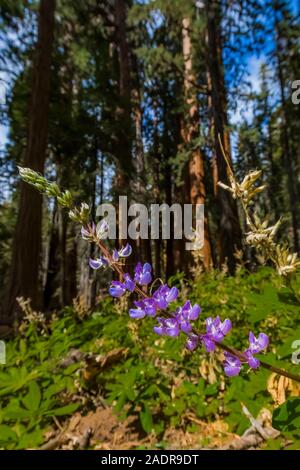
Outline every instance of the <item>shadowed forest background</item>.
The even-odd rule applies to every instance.
[[[80,361],[89,359],[83,355],[106,351],[103,370],[111,352],[116,368],[102,374],[97,384],[108,403],[126,416],[139,416],[141,431],[153,437],[146,443],[151,447],[167,428],[187,430],[186,418],[191,436],[202,422],[222,423],[225,415],[231,418],[230,428],[220,426],[221,432],[242,433],[247,427],[247,418],[240,418],[240,403],[233,396],[239,389],[244,402],[245,386],[236,378],[220,410],[217,403],[225,389],[215,375],[218,366],[202,357],[201,381],[188,380],[199,373],[195,357],[187,364],[170,339],[157,365],[153,350],[146,351],[143,364],[137,363],[150,329],[143,326],[139,341],[134,328],[123,324],[116,307],[105,295],[111,274],[90,270],[88,259],[97,255],[95,247],[81,239],[78,225],[69,219],[63,209],[20,180],[17,165],[26,166],[43,174],[74,194],[77,202],[87,201],[95,218],[96,207],[103,202],[117,203],[119,195],[127,195],[129,203],[205,204],[205,244],[199,253],[184,250],[184,240],[135,240],[130,263],[150,262],[156,276],[166,281],[171,278],[209,310],[222,305],[227,314],[232,314],[241,330],[262,320],[276,342],[284,334],[291,338],[299,328],[299,307],[284,289],[278,297],[275,290],[283,288],[271,267],[259,268],[262,261],[243,241],[247,229],[244,215],[230,193],[217,185],[218,180],[228,185],[228,173],[220,142],[228,156],[238,181],[251,169],[263,170],[262,181],[268,186],[256,202],[256,213],[272,223],[283,218],[278,237],[299,254],[300,132],[300,105],[292,102],[293,82],[300,79],[299,23],[300,3],[296,0],[106,0],[2,0],[0,6],[0,186],[0,334],[9,341],[8,356],[24,367],[20,388],[0,389],[0,396],[20,390],[19,405],[3,400],[8,410],[0,427],[0,447],[24,447],[41,445],[45,436],[45,416],[57,416],[37,407],[33,417],[14,418],[20,410],[24,390],[42,405],[64,389],[63,406],[77,405],[56,415],[71,414],[88,402],[100,407],[97,393],[91,398],[88,391],[95,386],[96,374],[84,378],[83,393],[73,391],[72,375]],[[269,399],[263,390],[270,377],[264,371],[261,382],[254,375],[248,388],[249,404],[257,392],[256,415],[277,394],[269,383]],[[51,355],[59,361],[66,353],[68,360],[63,372],[53,383],[53,396],[45,398],[50,381]],[[183,377],[177,398],[174,383],[166,382],[158,391],[157,380],[167,381],[170,372]],[[172,388],[172,399],[180,401],[175,415],[167,401]],[[130,392],[133,383],[139,384],[138,403]],[[165,405],[164,417],[154,408],[157,400]],[[139,383],[137,377],[149,363],[144,382]],[[177,439],[182,447],[182,437],[172,433],[163,440]],[[45,366],[35,374],[35,362],[45,361]],[[283,442],[274,438],[271,445],[279,449]],[[287,394],[300,392],[281,384]],[[29,353],[33,333],[35,344],[36,352]],[[196,416],[184,413],[191,404]],[[123,432],[125,437],[131,423],[125,421]],[[132,441],[142,443],[139,430]],[[99,442],[111,439],[98,433]],[[69,331],[69,339],[62,340],[64,330]],[[96,329],[102,333],[102,339],[94,337]],[[199,393],[206,398],[200,403],[196,399]],[[234,343],[239,346],[241,339],[239,332]],[[36,387],[27,388],[36,377]],[[74,349],[78,359],[69,358]],[[156,377],[166,369],[163,380]],[[290,357],[287,349],[280,357]],[[18,421],[18,429],[10,424]],[[159,349],[153,338],[153,348]]]

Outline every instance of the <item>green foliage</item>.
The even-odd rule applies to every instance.
[[[241,412],[242,401],[255,417],[263,407],[273,409],[273,399],[266,389],[270,372],[260,369],[257,373],[244,371],[240,377],[226,378],[213,355],[208,355],[201,349],[193,354],[183,349],[184,337],[176,339],[156,336],[152,330],[154,320],[132,321],[126,312],[117,312],[111,299],[104,298],[95,312],[83,322],[77,319],[72,308],[65,308],[59,317],[49,322],[49,334],[40,334],[33,322],[22,329],[22,334],[7,343],[7,365],[0,368],[0,446],[8,449],[38,447],[43,441],[43,435],[52,424],[53,416],[67,417],[79,407],[74,379],[81,381],[80,369],[84,366],[79,362],[62,368],[61,361],[72,348],[103,356],[118,347],[128,348],[127,356],[96,376],[94,385],[107,403],[113,406],[120,419],[133,414],[139,417],[142,432],[161,436],[168,426],[192,428],[187,416],[192,415],[199,419],[210,422],[221,418],[227,422],[230,431],[241,434],[249,427],[249,421]],[[297,366],[291,364],[292,342],[299,332],[299,321],[297,317],[297,307],[272,270],[266,268],[250,275],[242,270],[234,277],[227,277],[219,273],[204,274],[191,286],[185,285],[191,299],[198,302],[202,308],[198,327],[202,327],[206,317],[213,314],[231,318],[235,326],[227,341],[235,347],[246,348],[249,329],[256,333],[263,327],[270,335],[271,351],[266,355],[269,362],[297,371]],[[297,442],[298,437],[296,431],[299,419],[299,398],[290,398],[286,403],[274,411],[274,427]],[[184,283],[183,275],[174,276],[171,282],[182,287]],[[281,448],[280,438],[268,443],[268,448]],[[94,405],[90,403],[78,409],[83,413]],[[205,374],[205,368],[211,372]]]
[[[273,427],[283,432],[289,432],[300,437],[300,398],[290,398],[284,403],[275,410],[273,414]]]

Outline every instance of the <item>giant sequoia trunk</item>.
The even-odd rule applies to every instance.
[[[21,183],[17,222],[13,245],[12,265],[7,293],[6,312],[13,318],[16,313],[16,296],[31,298],[33,307],[38,307],[40,299],[39,265],[40,261],[41,242],[42,196],[34,189],[25,183]],[[39,10],[38,39],[35,60],[33,66],[32,86],[28,122],[28,136],[26,152],[23,165],[42,173],[44,169],[47,144],[50,85],[50,73],[54,26],[55,0],[41,0]]]
[[[236,203],[232,198],[230,194],[217,185],[217,181],[228,183],[226,163],[221,149],[220,140],[231,164],[230,138],[228,130],[227,107],[226,92],[224,78],[222,54],[222,47],[220,29],[221,17],[219,3],[217,0],[206,0],[207,26],[208,71],[208,79],[211,107],[212,107],[215,148],[214,149],[215,154],[213,164],[213,170],[214,186],[219,209],[219,220],[218,247],[219,263],[222,264],[226,261],[230,272],[233,272],[235,267],[235,259],[234,255],[235,251],[241,247],[241,232]]]
[[[195,143],[195,139],[199,138],[199,118],[197,98],[196,92],[192,84],[195,80],[192,69],[192,46],[189,32],[190,26],[190,19],[185,17],[182,24],[184,67],[185,72],[184,87],[186,103],[188,108],[188,114],[183,134],[184,142],[192,145],[191,155],[188,162],[189,196],[189,202],[194,205],[199,204],[205,204],[206,196],[204,159],[201,151],[199,142]],[[206,214],[204,222],[204,244],[202,252],[204,266],[207,270],[212,264],[212,259],[211,248],[207,215]]]

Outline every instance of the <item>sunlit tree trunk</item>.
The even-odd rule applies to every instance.
[[[183,135],[185,143],[192,145],[191,155],[188,164],[188,173],[189,183],[188,187],[189,193],[189,200],[193,205],[200,204],[205,204],[206,199],[205,176],[204,158],[200,148],[200,144],[195,141],[199,138],[199,118],[197,98],[196,92],[193,86],[195,82],[195,77],[193,73],[192,56],[192,45],[189,31],[190,27],[190,19],[186,17],[182,21],[183,50],[185,75],[184,86],[185,98],[188,110],[188,114],[185,123]],[[210,268],[212,264],[211,248],[208,223],[207,215],[205,215],[204,226],[204,245],[202,250],[203,262],[206,269]]]

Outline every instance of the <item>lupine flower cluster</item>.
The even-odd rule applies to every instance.
[[[224,368],[226,376],[237,376],[245,363],[252,369],[256,369],[260,366],[296,381],[300,382],[300,376],[259,361],[255,355],[265,350],[269,342],[267,335],[261,332],[256,338],[253,333],[249,332],[249,346],[243,353],[221,343],[232,327],[230,320],[210,317],[206,319],[206,333],[199,333],[190,322],[197,320],[201,312],[198,304],[192,305],[189,300],[182,306],[175,309],[169,308],[177,298],[179,293],[177,288],[163,284],[150,295],[145,291],[152,280],[152,269],[149,263],[142,264],[138,263],[132,275],[123,271],[124,259],[130,256],[132,249],[129,244],[111,253],[103,243],[103,239],[107,238],[108,224],[104,221],[96,227],[94,223],[89,223],[90,213],[89,205],[82,203],[80,207],[74,207],[70,191],[61,191],[57,184],[49,181],[43,176],[28,168],[18,168],[22,179],[44,194],[55,197],[59,205],[67,209],[70,218],[82,225],[81,234],[84,239],[97,245],[100,249],[102,254],[99,258],[89,260],[90,268],[96,269],[109,267],[118,272],[121,280],[111,282],[109,289],[110,294],[117,298],[123,296],[126,292],[139,294],[139,299],[134,301],[134,307],[128,311],[131,318],[139,319],[147,316],[156,317],[157,323],[154,327],[154,331],[159,335],[177,337],[181,332],[187,336],[186,347],[191,352],[202,344],[209,353],[217,347],[225,351]],[[247,234],[248,239],[255,242],[268,258],[274,262],[279,273],[286,278],[292,275],[300,265],[297,255],[289,253],[288,249],[274,243],[273,238],[277,230],[279,223],[272,227],[256,223],[251,217],[247,209],[255,195],[265,188],[254,188],[253,184],[260,175],[256,172],[249,174],[239,186],[236,181],[224,152],[224,157],[227,163],[230,176],[230,187],[220,183],[224,190],[229,190],[234,197],[241,200],[251,232]]]
[[[118,281],[113,280],[109,287],[109,294],[115,298],[119,298],[128,293],[138,292],[140,298],[133,302],[134,306],[129,309],[129,316],[134,319],[141,319],[145,317],[156,317],[157,323],[153,329],[155,333],[161,336],[178,337],[181,332],[187,336],[185,347],[191,351],[195,350],[198,346],[203,345],[208,353],[214,351],[233,327],[229,319],[221,320],[219,316],[205,318],[206,332],[202,334],[196,332],[192,323],[198,319],[202,308],[197,304],[192,305],[189,299],[182,306],[169,310],[170,306],[177,299],[179,292],[176,287],[170,287],[166,284],[161,285],[150,295],[140,288],[146,288],[152,281],[152,268],[150,264],[137,262],[133,275],[126,272],[122,274],[122,279]],[[261,363],[254,355],[266,349],[268,345],[268,336],[261,332],[257,339],[251,331],[249,337],[249,346],[239,357],[225,351],[224,369],[226,376],[234,376],[239,374],[243,363],[247,363],[251,369],[257,369]],[[96,259],[90,259],[89,264],[92,269],[104,268],[119,263],[121,259],[129,257],[133,250],[128,243],[119,250],[114,249],[109,256],[102,256]],[[88,228],[82,227],[82,237],[89,240],[96,233],[94,225]],[[100,227],[97,236],[101,236],[108,227]]]

